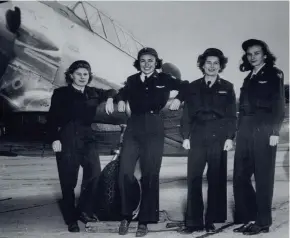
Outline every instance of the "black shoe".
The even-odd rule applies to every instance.
[[[247,230],[242,233],[245,235],[255,235],[261,233],[268,233],[269,231],[269,227],[262,227],[256,224],[252,224]]]
[[[141,237],[145,236],[148,232],[148,228],[147,225],[141,224],[139,225],[138,226],[136,233],[136,237]]]
[[[73,222],[69,224],[68,225],[68,231],[71,232],[80,232],[80,229],[77,222]]]
[[[99,219],[97,215],[93,213],[91,217],[92,218],[96,221],[99,221]]]
[[[80,217],[79,215],[79,220],[85,224],[89,222],[96,222],[98,221],[97,218],[90,216],[86,213],[85,212],[81,212]]]
[[[243,224],[243,225],[237,228],[233,229],[233,232],[238,233],[242,233],[246,231],[247,231],[248,228],[252,225],[254,224],[251,223],[246,223],[248,224]]]
[[[205,229],[204,228],[203,226],[186,226],[184,227],[178,231],[178,233],[183,234],[192,234],[194,232],[201,232]]]
[[[215,233],[216,232],[216,228],[213,223],[209,223],[205,225],[206,232],[211,233]]]
[[[130,222],[127,220],[125,219],[121,221],[119,228],[119,235],[126,235],[128,232]]]

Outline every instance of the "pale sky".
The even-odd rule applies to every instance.
[[[157,50],[164,62],[171,62],[178,66],[181,71],[183,79],[191,81],[203,76],[196,65],[197,58],[199,54],[203,53],[206,48],[213,47],[221,49],[229,59],[227,66],[221,76],[225,79],[234,83],[237,94],[239,96],[239,91],[246,73],[241,73],[238,68],[241,57],[243,52],[241,46],[242,42],[250,38],[255,38],[263,40],[269,45],[270,49],[277,58],[277,66],[284,71],[286,83],[289,79],[289,2],[265,1],[189,1],[184,2],[180,1],[176,1],[172,2],[168,1],[151,2],[145,1],[122,1],[112,2],[98,1],[93,4],[105,13],[106,13],[132,33],[139,40],[146,46],[153,47]]]

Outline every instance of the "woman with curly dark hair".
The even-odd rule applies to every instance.
[[[188,188],[187,207],[185,221],[185,227],[178,232],[183,234],[189,234],[206,229],[207,232],[215,232],[215,228],[214,223],[223,223],[227,218],[227,153],[232,147],[232,141],[235,135],[236,113],[236,99],[233,84],[221,78],[218,74],[226,68],[227,59],[219,49],[214,48],[210,48],[198,57],[198,66],[204,75],[203,77],[189,84],[185,98],[185,104],[181,124],[182,135],[184,139],[183,146],[185,149],[189,150],[187,172]],[[202,192],[202,182],[203,174],[206,164],[208,165],[207,175],[208,185],[207,208],[204,220],[204,206]]]
[[[147,223],[157,223],[159,219],[159,175],[162,159],[164,144],[164,126],[162,117],[160,116],[160,112],[165,106],[169,98],[170,90],[177,90],[181,92],[183,87],[183,82],[179,79],[173,77],[165,73],[159,73],[155,70],[161,68],[162,62],[155,49],[147,47],[140,50],[137,59],[134,64],[139,73],[129,76],[125,85],[119,92],[117,96],[118,104],[118,109],[121,113],[125,111],[125,102],[129,103],[131,110],[131,117],[128,119],[127,126],[124,136],[123,146],[120,157],[119,185],[121,196],[121,212],[123,217],[119,229],[119,234],[123,235],[127,234],[129,225],[132,218],[132,211],[130,199],[132,195],[130,189],[133,180],[135,165],[139,158],[142,177],[141,181],[142,195],[140,209],[138,218],[139,222],[136,237],[144,236],[148,233]],[[180,94],[172,102],[170,109],[175,110],[179,109],[180,101],[178,98],[182,98],[182,93]]]
[[[276,59],[270,51],[266,43],[260,40],[255,39],[251,39],[243,42],[242,47],[245,53],[242,58],[241,71],[251,71],[244,80],[240,95],[239,108],[238,129],[234,162],[234,178],[233,182],[235,203],[235,209],[234,220],[236,224],[244,224],[233,231],[238,232],[248,235],[253,235],[261,233],[268,232],[272,222],[271,210],[274,182],[275,162],[277,146],[279,139],[279,132],[284,116],[284,79],[283,72],[274,65]],[[254,189],[251,180],[253,173],[255,178],[256,192]]]
[[[65,78],[69,86],[62,87],[55,89],[51,100],[51,104],[48,116],[48,123],[50,138],[53,150],[56,154],[57,165],[63,198],[63,213],[69,232],[79,232],[77,221],[78,219],[85,223],[97,220],[93,213],[94,193],[96,189],[97,183],[101,170],[99,155],[97,148],[96,141],[91,125],[95,116],[96,108],[101,102],[107,100],[105,109],[107,114],[113,113],[113,98],[116,94],[115,90],[104,90],[86,86],[91,82],[92,78],[91,68],[89,63],[83,60],[73,62],[65,73]],[[78,177],[79,166],[83,166],[83,179],[81,188],[81,192],[77,208],[75,206],[75,195],[74,190],[76,186]]]

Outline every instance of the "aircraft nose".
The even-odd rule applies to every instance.
[[[7,10],[6,15],[6,19],[7,29],[14,34],[16,34],[19,41],[36,48],[43,50],[58,51],[59,49],[53,41],[49,40],[47,36],[40,32],[32,29],[28,26],[24,28],[20,25],[24,24],[21,20],[21,16],[22,14],[20,8],[16,7],[15,6],[14,10]]]

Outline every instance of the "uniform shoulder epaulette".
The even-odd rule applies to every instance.
[[[218,79],[220,80],[220,82],[227,86],[231,87],[232,85],[233,87],[233,83],[230,82],[222,78]]]
[[[62,87],[55,88],[54,91],[55,92],[61,92],[67,90],[68,86],[60,86]]]
[[[198,78],[200,79],[193,80],[191,83],[190,81],[190,85],[194,85],[200,83],[203,78]]]

